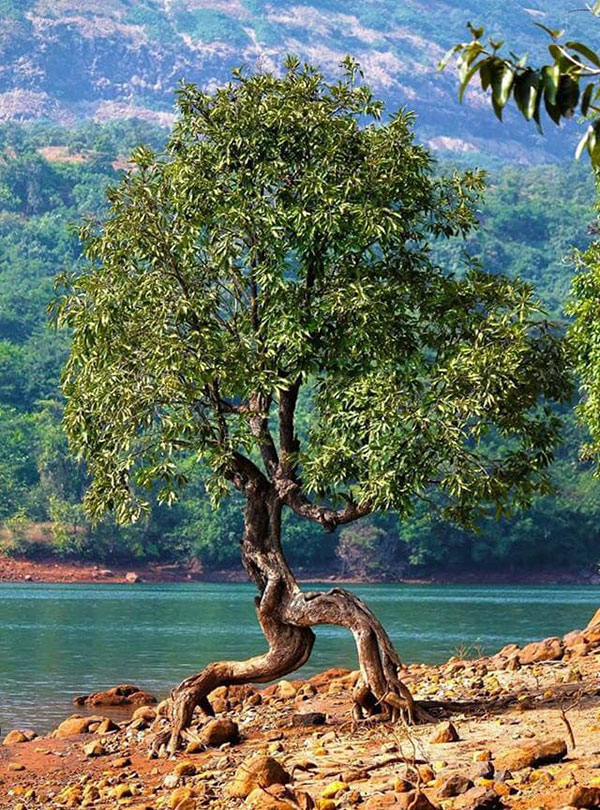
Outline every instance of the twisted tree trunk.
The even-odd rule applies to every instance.
[[[249,483],[246,488],[245,528],[242,543],[242,558],[245,569],[260,593],[255,600],[257,617],[269,646],[267,653],[242,661],[223,661],[211,663],[200,673],[185,680],[171,692],[171,725],[169,731],[156,736],[153,746],[155,753],[164,743],[171,754],[178,749],[183,731],[190,725],[195,708],[199,707],[207,714],[213,714],[207,695],[219,686],[266,682],[283,677],[305,664],[311,653],[315,637],[311,629],[312,625],[331,624],[344,626],[353,633],[357,646],[361,677],[354,693],[354,717],[358,719],[378,713],[395,720],[401,714],[408,723],[431,719],[415,702],[399,677],[402,664],[384,628],[364,603],[349,592],[336,588],[326,592],[302,592],[282,553],[280,538],[282,503],[273,485],[259,479]]]

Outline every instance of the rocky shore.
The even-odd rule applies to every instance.
[[[405,672],[405,681],[419,700],[426,701],[437,722],[414,728],[372,720],[355,725],[350,719],[352,690],[359,673],[333,669],[305,681],[283,681],[260,690],[250,687],[221,688],[211,695],[215,719],[197,713],[184,750],[174,758],[148,756],[149,743],[165,723],[166,703],[154,705],[152,696],[130,684],[75,699],[79,710],[45,738],[25,729],[4,730],[0,754],[0,807],[21,810],[62,807],[129,808],[136,810],[192,810],[226,808],[245,810],[342,810],[346,808],[414,810],[476,810],[578,808],[600,808],[600,610],[585,629],[520,648],[511,644],[496,655],[474,660],[452,659],[442,666],[411,665]],[[116,723],[110,710],[129,706],[129,718]]]

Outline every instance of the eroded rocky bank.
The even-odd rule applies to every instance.
[[[437,722],[414,728],[372,721],[355,724],[350,719],[353,688],[359,673],[333,669],[305,681],[285,681],[260,690],[248,686],[217,690],[210,698],[217,717],[196,716],[186,747],[174,758],[149,758],[149,743],[164,724],[165,704],[152,705],[152,696],[129,687],[129,694],[113,692],[79,699],[79,711],[46,737],[34,737],[33,731],[13,729],[0,747],[0,807],[21,810],[55,807],[130,808],[137,810],[191,810],[226,808],[245,810],[334,810],[346,808],[414,810],[491,810],[505,808],[535,808],[600,807],[600,611],[587,628],[521,648],[511,644],[495,656],[473,660],[452,659],[442,666],[411,665],[404,678],[419,699],[429,702]],[[129,708],[130,716],[115,723],[113,708]]]

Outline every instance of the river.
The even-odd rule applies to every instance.
[[[0,727],[4,730],[17,727],[46,731],[73,711],[72,697],[129,681],[162,697],[171,686],[215,658],[243,658],[262,651],[265,645],[253,611],[254,589],[249,585],[213,583],[114,585],[0,584]],[[511,642],[522,643],[584,627],[600,603],[599,586],[498,586],[362,585],[351,589],[366,600],[387,628],[402,658],[407,661],[441,662],[465,646],[488,654]],[[319,627],[312,659],[298,674],[308,676],[331,666],[357,667],[352,637],[337,627]]]

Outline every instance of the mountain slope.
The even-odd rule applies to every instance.
[[[7,0],[0,0],[0,120],[47,118],[67,123],[79,118],[111,119],[138,116],[168,123],[173,109],[173,92],[180,78],[210,87],[228,80],[232,67],[240,64],[277,70],[287,52],[293,52],[334,74],[346,52],[360,59],[367,79],[392,108],[406,104],[418,112],[420,134],[439,150],[457,154],[482,151],[517,162],[539,162],[567,154],[574,138],[550,131],[544,139],[520,121],[508,129],[492,119],[477,91],[470,92],[463,106],[456,99],[456,77],[450,72],[438,75],[435,64],[450,45],[468,35],[465,27],[468,20],[485,24],[490,32],[505,37],[517,51],[542,51],[546,37],[533,23],[537,21],[553,26],[567,23],[574,36],[588,25],[586,14],[570,14],[570,2],[547,0],[533,7],[516,0],[480,2],[469,0],[314,0],[308,3],[256,0]]]

